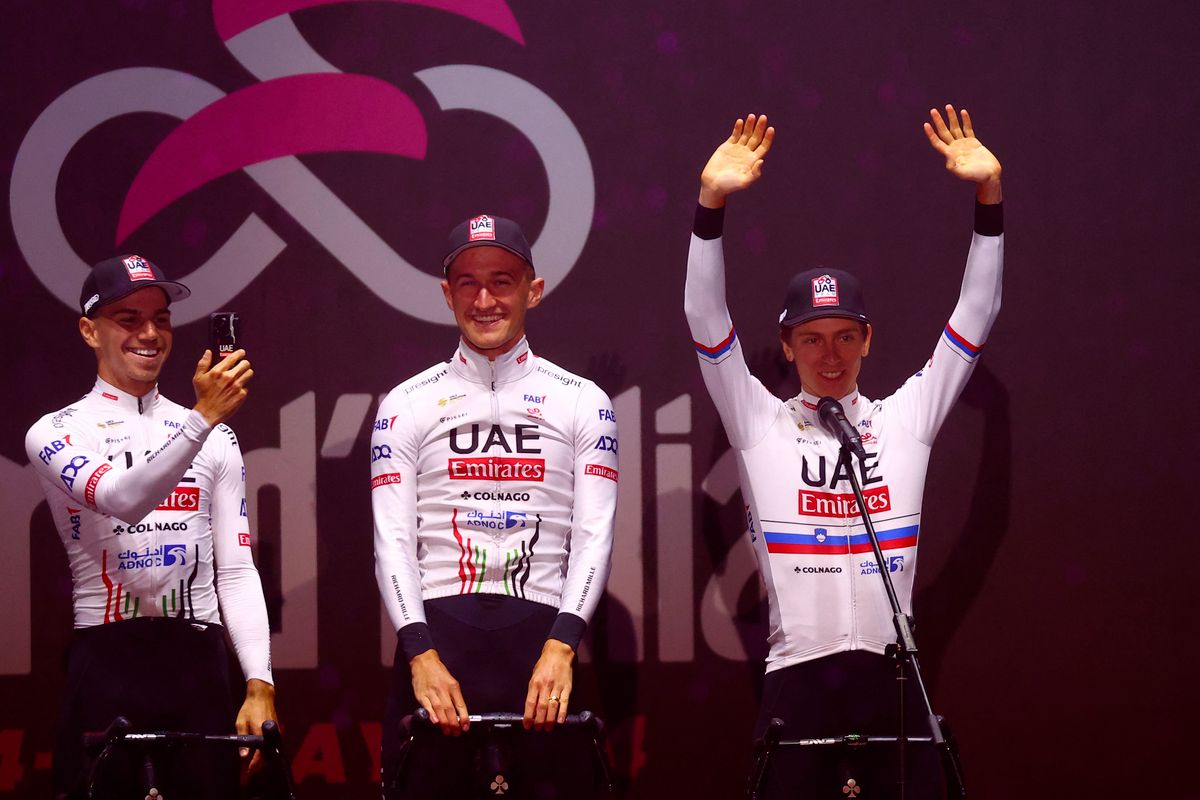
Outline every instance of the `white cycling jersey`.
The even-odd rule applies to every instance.
[[[787,401],[778,399],[750,374],[725,302],[725,281],[719,213],[701,208],[690,246],[684,305],[704,379],[737,457],[749,532],[770,605],[768,671],[843,651],[859,649],[882,653],[895,639],[891,610],[843,463],[839,463],[839,443],[819,422],[815,397],[805,392]],[[858,428],[868,456],[864,466],[855,463],[890,575],[905,612],[910,614],[925,477],[932,441],[969,377],[1000,306],[1003,240],[997,206],[977,206],[976,226],[958,302],[927,363],[887,399],[872,402],[855,391],[840,400],[849,420]]]
[[[271,682],[269,627],[260,580],[253,562],[245,496],[245,469],[236,437],[228,425],[218,425],[215,434],[200,414],[164,398],[156,387],[141,398],[126,393],[98,378],[94,388],[79,401],[39,419],[26,434],[26,452],[38,475],[72,570],[75,628],[84,628],[139,617],[176,617],[204,623],[222,623],[229,632],[245,676]]]
[[[617,425],[610,400],[599,387],[533,354],[524,338],[514,349],[492,361],[461,344],[448,363],[437,364],[396,387],[382,401],[371,439],[371,477],[377,581],[395,630],[425,621],[423,600],[476,592],[508,595],[550,605],[587,623],[603,592],[610,566],[617,487]]]

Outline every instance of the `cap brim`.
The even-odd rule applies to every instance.
[[[109,306],[143,289],[151,287],[157,287],[163,290],[170,302],[186,299],[191,293],[189,288],[182,284],[174,281],[165,281],[156,280],[152,281],[140,281],[130,286],[129,290],[93,307],[85,316],[92,316],[101,308]]]
[[[833,317],[850,319],[860,322],[869,323],[869,318],[865,315],[855,313],[847,310],[831,309],[827,310],[809,310],[790,318],[783,319],[779,323],[781,327],[792,327],[813,320]]]
[[[498,247],[512,253],[529,265],[531,269],[535,269],[533,263],[523,253],[516,249],[499,242],[491,240],[478,240],[480,241],[470,242],[460,246],[450,252],[443,260],[443,267],[446,272],[454,259],[464,251],[475,247],[484,246]]]

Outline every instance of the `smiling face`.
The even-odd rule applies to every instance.
[[[522,259],[508,250],[493,246],[478,246],[462,251],[449,266],[446,280],[441,283],[446,302],[453,312],[464,342],[476,352],[494,358],[511,350],[523,338],[527,310],[539,305],[544,288],[544,279],[534,277],[532,268]]]
[[[126,393],[141,397],[153,388],[172,346],[173,336],[168,300],[163,290],[156,287],[146,287],[97,310],[93,318],[82,317],[79,321],[80,332],[87,344],[96,351],[99,377]]]
[[[794,362],[804,390],[819,397],[828,396],[839,399],[849,394],[855,389],[863,358],[869,354],[872,332],[870,324],[839,317],[824,317],[780,330],[783,351],[788,361]]]

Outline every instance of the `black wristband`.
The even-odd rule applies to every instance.
[[[974,220],[974,231],[980,235],[989,236],[1000,236],[1003,232],[1003,203],[984,205],[976,201]]]
[[[428,650],[433,649],[434,645],[429,627],[425,622],[415,622],[401,628],[398,633],[401,649],[406,658],[410,660],[416,656]]]
[[[722,237],[725,206],[714,209],[697,204],[694,222],[693,231],[697,237],[708,241]]]
[[[579,644],[586,630],[587,623],[580,617],[568,612],[560,612],[555,619],[547,637],[558,640],[570,646],[573,650],[578,651]]]

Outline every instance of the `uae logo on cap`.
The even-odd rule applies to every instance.
[[[487,215],[481,215],[470,220],[468,241],[489,240],[496,240],[494,219]]]
[[[154,280],[154,275],[146,261],[140,256],[133,255],[122,259],[123,262],[128,272],[130,280],[134,281],[143,280]]]
[[[814,308],[839,305],[838,285],[836,278],[828,274],[824,274],[812,280],[812,304]]]

